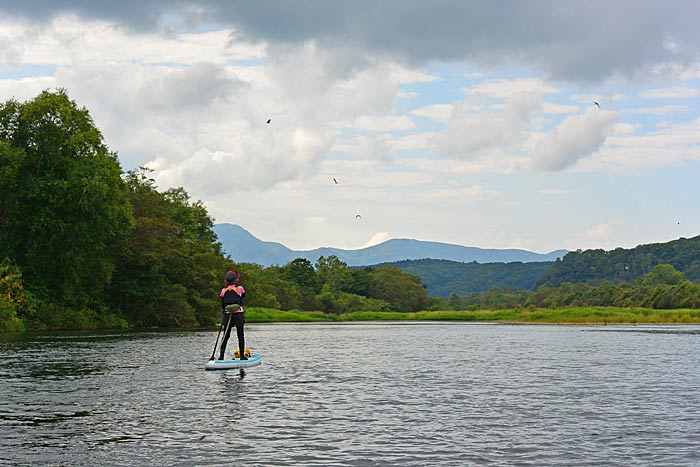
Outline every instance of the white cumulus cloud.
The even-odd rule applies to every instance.
[[[583,115],[575,115],[567,118],[534,146],[531,155],[534,167],[538,169],[549,171],[559,171],[574,165],[578,160],[589,156],[599,149],[605,142],[607,137],[613,132],[614,126],[620,119],[619,113],[610,111],[600,111],[596,108],[587,110]]]

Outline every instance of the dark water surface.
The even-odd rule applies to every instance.
[[[306,466],[641,466],[700,466],[700,336],[696,327],[600,327],[457,324],[362,323],[247,325],[248,347],[264,356],[264,363],[241,380],[236,372],[205,372],[201,366],[213,349],[216,332],[201,332],[0,336],[0,464],[36,466]]]

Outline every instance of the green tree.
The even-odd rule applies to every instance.
[[[383,300],[389,303],[394,311],[399,311],[406,312],[423,310],[428,308],[430,302],[425,289],[419,277],[405,273],[395,266],[382,266],[373,271],[372,282],[370,286],[370,298]]]
[[[683,282],[685,279],[684,275],[669,264],[658,264],[648,273],[644,277],[639,280],[641,284],[653,286],[658,285],[677,285]]]
[[[23,103],[12,100],[0,105],[0,216],[0,242],[3,254],[19,266],[28,287],[53,306],[84,307],[99,304],[105,287],[111,280],[115,259],[122,250],[132,222],[130,206],[126,198],[126,188],[121,178],[121,168],[115,154],[109,151],[86,109],[78,107],[62,89],[57,92],[43,92],[33,100]]]
[[[320,256],[315,265],[317,271],[322,283],[329,286],[333,290],[340,290],[343,284],[344,284],[349,273],[349,269],[347,264],[334,255],[328,257]]]
[[[325,284],[317,298],[321,311],[338,314],[342,313],[360,311],[392,311],[392,306],[384,300],[371,298],[355,294],[340,291],[332,289],[328,284]]]
[[[135,223],[128,240],[128,247],[118,259],[114,280],[109,290],[112,307],[119,308],[136,326],[188,327],[216,322],[219,316],[218,297],[222,274],[233,264],[222,256],[220,245],[211,229],[213,222],[200,202],[191,203],[186,192],[181,188],[158,192],[154,181],[148,177],[148,168],[127,172],[125,179],[128,189],[129,201],[133,208]]]
[[[282,279],[295,287],[299,296],[299,308],[306,310],[317,310],[319,306],[315,296],[321,291],[321,284],[320,279],[313,265],[309,260],[302,258],[297,258],[292,261],[282,268]]]
[[[280,293],[280,289],[285,283],[280,279],[279,269],[265,268],[257,264],[249,263],[239,263],[237,269],[241,275],[240,283],[246,288],[246,295],[244,303],[248,306],[254,306],[270,308],[282,309],[282,304],[279,297]]]
[[[5,331],[20,331],[24,330],[24,323],[23,318],[33,319],[34,305],[32,298],[25,290],[23,284],[21,270],[7,261],[2,261],[0,264],[0,332]]]
[[[341,290],[345,292],[363,296],[368,296],[372,280],[372,268],[368,267],[360,269],[349,269],[348,274],[345,275],[343,283],[341,285]]]
[[[285,266],[283,269],[283,275],[285,280],[295,283],[301,288],[309,291],[313,293],[319,293],[321,284],[313,265],[309,260],[302,258],[296,258]]]
[[[460,310],[464,309],[464,303],[463,299],[459,296],[455,294],[452,294],[449,298],[447,304],[448,302],[447,306],[452,310]]]

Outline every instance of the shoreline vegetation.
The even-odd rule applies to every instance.
[[[124,171],[115,151],[110,151],[87,109],[78,107],[65,90],[45,91],[23,104],[13,99],[0,104],[0,328],[0,332],[103,330],[195,329],[218,325],[221,319],[219,295],[223,272],[236,268],[247,291],[245,302],[248,322],[451,321],[468,321],[537,324],[700,324],[700,264],[696,242],[681,242],[639,250],[630,256],[622,251],[587,250],[568,254],[547,271],[553,271],[534,290],[496,286],[496,276],[482,272],[477,278],[483,292],[471,293],[464,283],[454,283],[449,294],[429,295],[422,277],[455,277],[455,272],[435,267],[416,276],[390,264],[353,268],[336,256],[319,256],[315,263],[299,257],[284,265],[266,267],[252,263],[237,262],[225,254],[213,228],[215,222],[201,201],[193,201],[182,186],[159,190],[147,167]]]
[[[434,321],[457,322],[496,322],[512,324],[588,324],[595,325],[620,324],[700,324],[700,309],[679,309],[665,310],[640,308],[592,307],[571,307],[551,309],[514,309],[492,310],[457,311],[383,312],[354,312],[337,314],[296,310],[288,311],[254,307],[246,309],[246,323],[319,322],[386,321]]]
[[[589,325],[594,326],[617,325],[700,325],[700,309],[665,309],[602,307],[523,308],[517,309],[477,310],[445,310],[410,312],[364,311],[341,313],[330,313],[318,311],[285,310],[257,307],[246,307],[246,324],[322,323],[385,322],[436,322],[531,325]],[[140,327],[131,325],[124,320],[100,320],[78,326],[49,329],[33,329],[28,332],[66,332],[109,331],[132,332],[206,330],[217,329],[219,325],[202,327]],[[0,331],[0,334],[23,334],[27,331],[22,327]]]

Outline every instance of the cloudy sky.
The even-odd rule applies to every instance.
[[[202,200],[217,223],[237,223],[259,238],[300,250],[328,246],[355,249],[393,238],[412,238],[488,248],[522,248],[543,253],[556,249],[629,247],[700,235],[700,29],[699,1],[595,0],[548,1],[382,0],[215,1],[151,0],[111,2],[25,0],[21,2],[0,1],[0,99],[29,100],[45,89],[65,88],[72,99],[88,109],[125,170],[150,166],[160,189],[182,185],[194,200]]]

